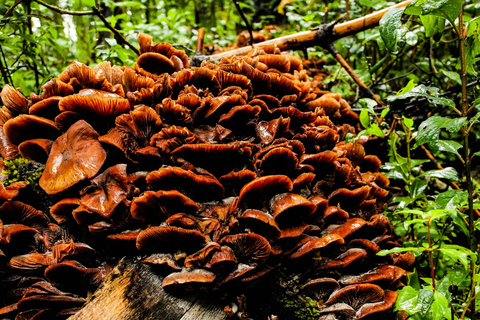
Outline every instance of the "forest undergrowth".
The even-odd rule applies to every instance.
[[[480,319],[480,282],[479,251],[480,229],[479,175],[480,169],[480,76],[478,72],[480,57],[480,3],[476,1],[446,0],[414,0],[406,7],[390,9],[384,16],[379,26],[336,41],[335,47],[367,87],[378,96],[382,103],[364,96],[358,86],[332,56],[320,47],[305,48],[294,53],[300,57],[314,61],[323,71],[322,88],[345,96],[359,113],[364,131],[346,138],[355,141],[368,134],[370,140],[365,146],[368,153],[377,155],[384,163],[382,170],[392,182],[390,188],[391,198],[384,210],[402,243],[402,247],[381,251],[379,255],[409,251],[416,256],[413,272],[408,275],[409,283],[399,291],[395,310],[403,310],[412,319]],[[156,39],[181,46],[189,55],[193,55],[198,29],[206,28],[205,48],[213,50],[236,42],[238,33],[245,30],[245,23],[233,1],[113,1],[84,0],[45,2],[39,0],[17,1],[7,0],[0,8],[0,87],[9,84],[20,88],[24,94],[41,91],[41,86],[75,60],[91,65],[107,60],[120,65],[134,65],[137,55],[137,34],[145,30]],[[328,9],[328,21],[341,16],[347,21],[394,4],[383,0],[308,1],[304,0],[258,1],[240,1],[239,6],[254,30],[269,38],[312,29],[321,23]],[[3,171],[13,173],[6,181],[14,183],[18,162],[5,162]],[[42,168],[32,168],[34,182]]]

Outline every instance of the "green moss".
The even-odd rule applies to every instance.
[[[279,285],[284,288],[280,301],[284,308],[297,319],[308,320],[317,320],[320,316],[317,302],[311,298],[302,294],[300,290],[300,281],[297,275],[288,275],[281,271],[278,276]]]
[[[6,186],[18,181],[25,181],[35,189],[38,187],[38,181],[39,175],[43,172],[44,168],[42,165],[36,163],[30,162],[26,159],[20,157],[12,160],[5,160],[4,163],[3,169],[1,174],[7,178],[2,182]]]

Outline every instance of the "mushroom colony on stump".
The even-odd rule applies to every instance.
[[[363,140],[345,145],[345,135],[355,133],[358,117],[339,94],[322,91],[310,83],[300,60],[271,46],[256,50],[244,57],[223,58],[217,65],[206,61],[198,68],[190,68],[186,54],[165,43],[155,44],[149,35],[139,34],[140,54],[135,67],[116,67],[105,61],[92,68],[75,61],[60,75],[44,84],[42,95],[31,94],[29,99],[7,84],[0,93],[4,107],[0,110],[0,152],[5,161],[21,157],[45,167],[35,196],[24,180],[0,187],[1,204],[0,209],[0,319],[64,319],[78,311],[109,271],[107,258],[135,255],[163,275],[165,290],[176,289],[226,291],[242,288],[282,269],[301,275],[300,293],[318,302],[320,319],[376,319],[390,314],[397,297],[396,291],[405,281],[405,269],[415,260],[410,253],[376,256],[377,251],[396,246],[388,219],[381,214],[387,194],[388,179],[379,171],[380,161],[376,156],[364,154]]]

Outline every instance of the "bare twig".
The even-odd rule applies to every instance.
[[[32,0],[34,1],[41,5],[46,7],[53,11],[61,14],[74,15],[80,16],[85,15],[93,15],[94,13],[94,11],[77,11],[65,10],[47,3],[41,0]]]
[[[240,6],[236,0],[233,0],[234,4],[242,19],[245,23],[250,36],[250,42],[249,40],[250,46],[253,46],[253,33],[252,28],[248,20],[244,14]]]
[[[4,15],[3,18],[4,18],[8,17],[19,4],[23,2],[23,0],[19,0],[15,2],[7,11]]]
[[[2,54],[2,58],[0,60],[0,70],[5,83],[6,84],[14,85],[13,84],[11,80],[11,77],[9,77],[9,72],[6,64],[6,62],[4,67],[4,61],[3,48],[2,50],[0,45],[0,50]]]
[[[92,7],[94,14],[98,16],[102,21],[108,29],[112,31],[118,39],[119,39],[133,51],[138,55],[140,54],[138,49],[134,46],[116,29],[108,22],[103,14],[96,7]]]

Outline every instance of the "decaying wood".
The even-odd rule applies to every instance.
[[[183,293],[176,295],[165,292],[162,287],[163,278],[154,272],[146,265],[125,257],[108,276],[89,302],[76,314],[68,319],[73,320],[103,320],[107,319],[124,320],[140,319],[145,320],[192,320],[196,319],[211,320],[221,320],[228,319],[228,315],[224,311],[221,302],[202,293]]]
[[[283,51],[295,49],[299,47],[308,47],[314,45],[315,40],[316,30],[309,30],[266,41],[249,46],[220,53],[209,56],[210,59],[219,60],[224,57],[229,57],[235,55],[244,55],[246,54],[255,48],[276,44],[279,49]],[[345,37],[368,29],[378,25],[379,21],[388,10],[392,8],[397,8],[406,6],[413,0],[407,0],[382,10],[373,13],[363,17],[335,25],[334,30],[338,38],[339,37]]]

